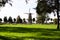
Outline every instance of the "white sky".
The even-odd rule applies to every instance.
[[[5,16],[10,17],[8,16],[13,16],[11,17],[16,18],[19,14],[21,17],[22,18],[28,18],[28,14],[24,14],[27,13],[29,13],[29,9],[30,7],[30,12],[34,14],[31,16],[36,17],[36,10],[32,9],[36,7],[36,2],[35,1],[37,0],[33,0],[28,3],[30,4],[26,4],[25,0],[11,0],[13,1],[12,5],[13,4],[12,8],[9,4],[4,5],[6,6],[2,8],[0,12],[1,16],[0,14],[0,19],[2,17],[3,18]]]
[[[8,16],[7,17],[11,16],[12,18],[16,18],[19,14],[23,20],[23,18],[27,18],[26,19],[28,18],[28,14],[24,14],[27,13],[29,13],[29,8],[30,10],[30,12],[33,13],[32,17],[35,18],[36,18],[36,10],[32,9],[35,8],[37,4],[36,3],[37,0],[30,0],[28,4],[26,4],[25,0],[11,0],[13,1],[12,5],[13,4],[12,8],[9,4],[4,5],[6,6],[2,8],[0,12],[0,18],[4,18],[4,16]],[[53,14],[49,14],[51,15],[49,16],[54,18]]]

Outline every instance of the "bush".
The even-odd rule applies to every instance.
[[[23,22],[25,25],[27,23],[24,17]]]
[[[16,19],[14,17],[14,23],[16,23]]]
[[[9,23],[13,23],[12,17],[10,16],[8,20]]]
[[[7,23],[7,17],[4,17],[4,23]]]
[[[2,18],[0,18],[0,23],[2,23]]]
[[[54,20],[54,24],[57,24],[58,23],[58,19],[55,18]]]
[[[35,20],[35,18],[33,18],[33,23]]]
[[[22,20],[19,15],[17,18],[17,23],[22,23]]]
[[[39,15],[37,17],[37,22],[35,23],[39,23],[44,24],[45,18],[47,17]]]

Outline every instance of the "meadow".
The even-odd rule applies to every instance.
[[[0,40],[60,40],[60,30],[57,30],[57,25],[53,24],[4,24],[0,25]]]

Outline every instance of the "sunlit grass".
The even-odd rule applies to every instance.
[[[55,29],[57,28],[57,25],[53,24],[3,24],[5,25],[0,25],[0,36],[8,37],[12,39],[13,40],[13,39],[20,40],[33,40],[31,39],[36,40],[34,39],[39,40],[41,39],[42,40],[46,39],[44,40],[52,39],[50,40],[55,40],[56,38],[56,40],[60,39],[60,30]]]
[[[31,28],[43,28],[52,29],[56,29],[57,27],[57,25],[53,24],[42,24],[44,25],[40,24],[6,24],[4,25],[0,25],[0,26],[5,27],[20,27]]]

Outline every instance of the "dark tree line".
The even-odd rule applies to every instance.
[[[7,16],[5,16],[2,21],[2,18],[0,18],[0,22],[1,24],[3,20],[3,23],[15,23],[19,24],[17,23],[24,24],[28,24],[26,23],[31,24],[33,24],[35,21],[37,25],[37,22],[40,23],[42,23],[41,19],[37,21],[36,22],[35,18],[31,19],[29,19],[27,23],[26,19],[24,17],[22,20],[20,16],[16,17],[18,18],[13,18],[10,16],[7,20]],[[47,24],[57,24],[58,22],[57,21],[59,20],[55,19],[49,18],[45,21],[49,21],[50,20],[55,22],[51,22]],[[33,23],[30,23],[28,22],[32,22]],[[31,21],[29,21],[29,20],[30,20]]]
[[[28,23],[28,22],[32,22],[33,21],[34,22],[35,21],[35,18],[31,19],[28,20],[28,22],[26,20],[24,17],[22,20],[20,16],[17,16],[17,18],[12,18],[11,16],[7,19],[7,16],[4,17],[3,20],[2,20],[2,18],[0,18],[0,23],[2,23],[2,21],[5,21],[3,23],[23,23],[24,24]],[[29,21],[29,20],[31,20]],[[29,23],[30,24],[30,23]],[[32,23],[31,23],[32,24]]]

